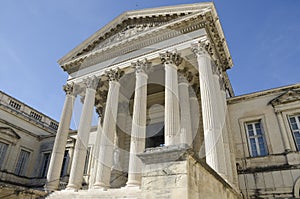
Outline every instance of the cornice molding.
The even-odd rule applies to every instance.
[[[249,100],[260,97],[273,94],[279,93],[283,94],[288,91],[291,90],[295,89],[298,90],[300,89],[300,84],[294,84],[292,85],[286,86],[270,89],[262,91],[246,94],[229,98],[227,100],[228,104],[233,104],[238,103],[241,101]]]

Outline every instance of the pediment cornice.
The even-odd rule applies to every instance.
[[[205,28],[216,50],[216,55],[222,66],[226,69],[231,67],[232,63],[228,49],[213,3],[200,3],[187,5],[166,7],[141,10],[125,12],[101,29],[65,56],[58,61],[62,68],[69,73],[72,73],[80,68],[84,68],[91,64],[93,64],[127,53],[128,49],[135,50],[139,47],[146,47],[141,45],[137,46],[136,44],[144,41],[144,45],[151,44],[151,42],[160,42],[155,40],[163,35],[165,39],[175,37],[174,30],[181,34],[185,34],[188,30],[183,30],[184,28],[195,29]],[[82,62],[89,62],[97,56],[97,60],[82,66]],[[168,34],[168,31],[172,31],[172,34]],[[149,38],[153,38],[153,40],[149,42]]]
[[[275,98],[269,102],[273,107],[284,104],[291,103],[297,101],[299,101],[300,103],[300,89],[292,89],[294,90],[289,90],[279,96]]]

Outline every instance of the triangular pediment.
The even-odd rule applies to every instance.
[[[199,16],[211,11],[211,16],[217,18],[217,15],[215,9],[214,4],[210,2],[204,2],[206,3],[201,3],[155,8],[133,11],[126,12],[122,14],[109,23],[63,57],[58,62],[62,67],[63,69],[68,71],[68,69],[81,64],[88,57],[85,55],[90,55],[100,50],[115,48],[117,49],[119,43],[121,44],[133,40],[133,38],[137,39],[139,36],[142,37],[147,38],[147,33],[155,33],[160,27],[164,27],[170,24],[178,24],[190,17]],[[213,38],[224,38],[223,32],[221,31],[219,36]],[[216,28],[219,30],[213,32],[218,32],[222,28]]]
[[[20,139],[21,138],[12,128],[8,127],[0,127],[0,134],[8,135],[9,136],[16,139]]]
[[[271,104],[274,106],[278,105],[283,104],[291,103],[296,101],[300,101],[300,89],[296,89],[298,90],[290,90],[286,91],[286,92],[270,101],[270,105]]]

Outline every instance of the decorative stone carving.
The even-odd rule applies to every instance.
[[[193,53],[197,56],[205,55],[210,56],[208,55],[212,56],[213,54],[212,48],[210,42],[207,40],[202,42],[200,41],[197,43],[195,43],[191,44],[191,48]]]
[[[88,89],[89,88],[96,89],[98,85],[99,80],[100,79],[95,76],[92,77],[88,77],[88,78],[84,80],[84,83]]]
[[[224,91],[226,90],[226,86],[224,78],[221,76],[219,76],[219,82],[220,88],[223,92]]]
[[[122,76],[124,73],[124,71],[122,71],[118,68],[114,69],[112,69],[105,71],[106,76],[108,77],[109,81],[119,81],[119,80]]]
[[[118,42],[120,42],[130,37],[136,36],[136,35],[147,31],[153,28],[161,25],[161,23],[150,23],[148,24],[137,24],[129,25],[123,29],[123,30],[108,38],[99,44],[94,50],[95,51],[100,50],[98,49],[104,48],[108,46],[112,45]]]
[[[151,65],[151,63],[146,59],[142,59],[144,60],[138,60],[135,62],[131,63],[131,66],[135,69],[136,73],[141,73],[139,72],[147,73],[149,72]]]
[[[290,90],[279,96],[269,102],[273,107],[281,104],[291,103],[292,102],[299,101],[300,99],[300,90],[292,90],[294,89]]]
[[[99,118],[102,118],[103,116],[103,112],[104,110],[103,106],[97,106],[96,109],[96,113],[97,113]]]
[[[67,93],[65,94],[71,95],[75,95],[75,94],[74,90],[75,91],[74,87],[75,87],[74,83],[68,84],[67,82],[67,84],[63,86],[63,90]]]
[[[179,83],[184,82],[192,82],[193,78],[193,74],[187,69],[189,68],[184,68],[179,70],[178,71],[179,75],[178,76]]]
[[[167,51],[164,53],[160,53],[160,57],[163,64],[173,64],[177,66],[179,66],[182,62],[183,60],[179,53],[178,53],[175,51],[174,53]]]

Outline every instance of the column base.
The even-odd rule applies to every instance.
[[[68,184],[65,190],[72,191],[73,191],[77,192],[79,188],[77,185],[73,184]]]
[[[107,191],[108,188],[110,188],[103,183],[101,182],[98,183],[95,183],[93,187],[93,189],[105,191]]]
[[[135,187],[140,188],[141,186],[141,182],[139,181],[133,180],[131,180],[126,183],[126,187]]]
[[[54,185],[52,185],[49,183],[50,184],[46,184],[44,187],[45,191],[49,192],[53,192],[57,190],[58,190],[58,186]]]

